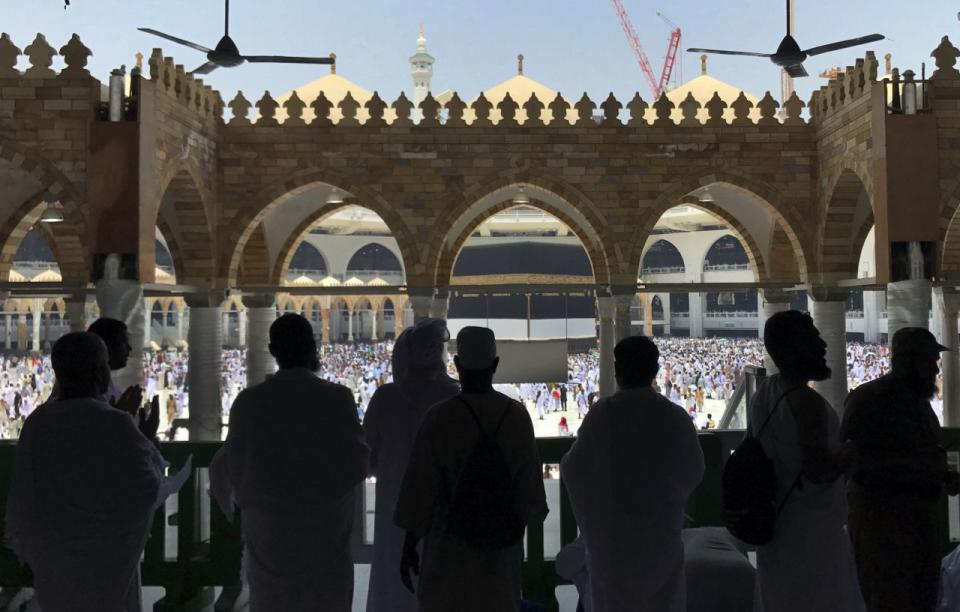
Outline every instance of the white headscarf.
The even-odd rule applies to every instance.
[[[445,343],[450,339],[445,319],[431,318],[420,322],[413,327],[405,329],[395,343],[392,356],[393,379],[404,396],[413,401],[432,391],[431,387],[442,388],[457,382],[446,375],[446,367],[443,360]]]

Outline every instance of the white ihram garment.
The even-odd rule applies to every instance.
[[[45,403],[26,420],[16,451],[7,510],[7,537],[13,549],[34,571],[37,598],[44,612],[140,612],[139,563],[163,478],[164,462],[157,448],[139,432],[130,417],[103,402],[92,399],[74,399]]]
[[[241,510],[246,552],[251,612],[349,612],[352,600],[353,568],[349,544],[354,514],[354,490],[367,474],[368,451],[357,416],[352,394],[347,388],[321,380],[305,368],[281,369],[273,377],[240,393],[231,409],[229,434],[225,443],[224,459],[234,499]],[[211,471],[212,486],[219,492],[224,489],[220,470]]]
[[[687,414],[651,387],[618,391],[614,396],[600,400],[587,414],[578,432],[578,438],[563,460],[561,469],[587,551],[587,566],[590,579],[593,612],[686,612],[683,544],[681,539],[686,499],[703,478],[704,462],[696,432]]]
[[[377,476],[374,545],[366,612],[415,612],[418,608],[417,598],[404,587],[400,580],[399,564],[406,532],[394,524],[393,518],[403,479],[416,436],[423,418],[430,406],[455,395],[460,389],[454,380],[441,373],[435,379],[427,380],[414,376],[412,380],[403,379],[403,383],[389,383],[378,389],[372,398],[364,420],[367,442],[371,449],[371,471]]]
[[[759,597],[755,597],[755,610],[769,612],[862,612],[865,608],[860,591],[848,534],[845,528],[847,517],[847,504],[844,479],[840,478],[831,483],[819,484],[803,480],[803,486],[794,490],[781,509],[775,527],[773,541],[757,550],[757,580]],[[798,439],[796,424],[788,402],[784,400],[771,418],[761,437],[761,443],[775,466],[778,499],[782,501],[800,473],[803,456]],[[786,390],[779,375],[772,375],[763,381],[749,407],[751,428],[759,428]],[[839,449],[839,420],[834,410],[824,401],[829,449],[834,452]]]

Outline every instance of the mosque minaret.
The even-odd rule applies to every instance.
[[[416,121],[421,119],[420,103],[424,100],[431,89],[431,82],[433,71],[434,58],[426,51],[426,40],[423,26],[421,23],[417,40],[417,49],[415,54],[409,58],[414,87],[413,92],[413,101],[414,107],[413,114]]]

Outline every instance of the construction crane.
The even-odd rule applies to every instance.
[[[642,71],[647,79],[654,98],[659,98],[670,82],[682,36],[682,30],[658,12],[658,16],[671,26],[672,30],[664,65],[658,81],[651,64],[641,44],[636,31],[621,1],[617,0],[611,0],[612,4],[635,57],[639,64]]]

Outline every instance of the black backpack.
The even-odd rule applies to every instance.
[[[509,466],[496,437],[511,408],[508,404],[492,433],[485,432],[474,410],[462,396],[458,396],[470,413],[480,432],[480,438],[464,463],[451,496],[447,517],[446,534],[462,542],[482,550],[497,550],[515,545],[522,540],[525,528],[518,511],[513,480]]]
[[[773,462],[767,455],[762,445],[760,438],[780,404],[794,388],[782,394],[755,436],[747,436],[726,461],[722,477],[722,490],[725,523],[730,533],[745,543],[758,546],[766,544],[772,540],[777,516],[792,493],[801,484],[799,475],[784,499],[778,503],[776,497],[776,478]]]

